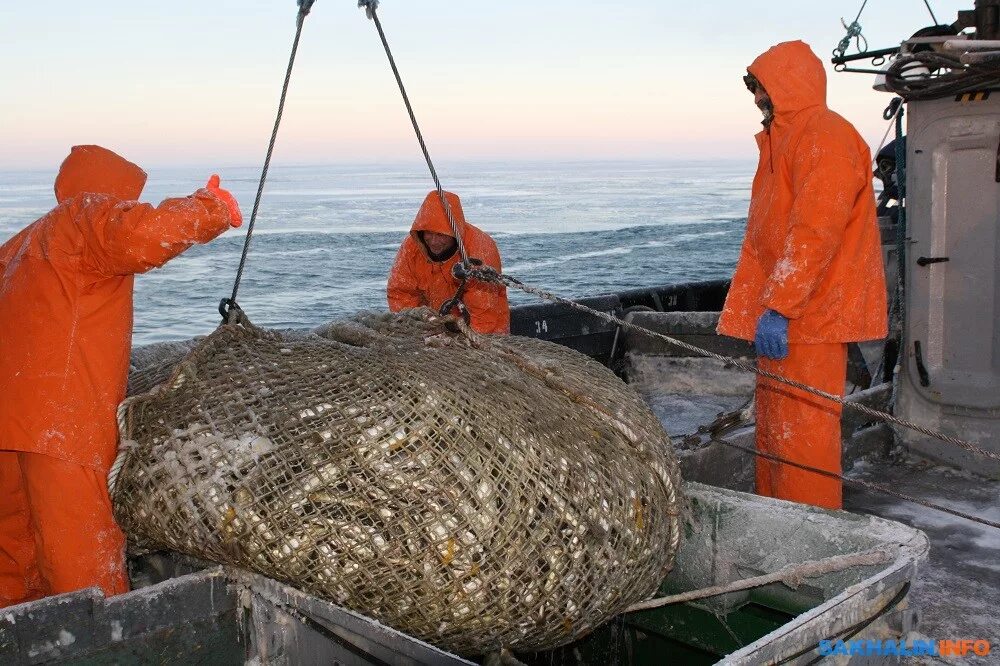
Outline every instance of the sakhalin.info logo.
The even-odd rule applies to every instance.
[[[832,641],[828,640],[821,640],[817,651],[823,656],[842,655],[879,656],[924,656],[959,657],[972,655],[985,656],[990,654],[991,645],[989,641],[981,639],[961,639],[957,640],[915,640],[911,642],[888,640],[853,640],[845,642],[841,640]]]

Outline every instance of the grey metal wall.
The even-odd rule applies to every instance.
[[[907,225],[905,351],[897,410],[903,417],[1000,451],[1000,276],[1000,91],[995,91],[984,101],[965,101],[956,98],[908,103],[907,142]],[[920,453],[982,473],[1000,476],[1000,465],[935,440],[904,431],[902,440]]]

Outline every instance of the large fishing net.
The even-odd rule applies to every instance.
[[[195,344],[171,348],[133,371],[130,397],[120,410],[122,449],[111,479],[116,516],[134,544],[245,567],[333,601],[444,648],[469,656],[504,647],[520,650],[544,650],[574,640],[654,592],[672,564],[679,543],[679,476],[668,436],[637,394],[601,365],[567,348],[534,339],[477,335],[458,321],[421,309],[395,315],[365,314],[306,333],[264,331],[247,322],[224,326]]]

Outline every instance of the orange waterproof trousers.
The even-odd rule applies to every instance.
[[[840,474],[842,470],[841,458],[840,405],[763,377],[757,377],[756,408],[757,412],[756,445],[758,450],[809,466]],[[814,344],[793,344],[789,344],[789,354],[784,360],[758,359],[758,366],[762,369],[836,395],[843,395],[846,377],[847,345],[842,343]],[[833,509],[842,509],[842,481],[759,457],[756,462],[756,492],[761,495]]]
[[[0,607],[94,586],[99,586],[107,597],[128,591],[124,554],[125,538],[114,521],[105,475],[94,469],[40,454],[0,450]]]

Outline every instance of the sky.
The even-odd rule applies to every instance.
[[[654,0],[619,2],[576,0],[382,0],[379,13],[434,157],[451,160],[741,159],[755,156],[759,114],[741,80],[747,63],[775,42],[803,38],[825,62],[861,1],[746,0],[725,2]],[[0,169],[53,169],[73,144],[100,143],[145,166],[239,166],[259,164],[265,151],[294,31],[295,0],[173,0],[165,2],[50,0],[39,2],[4,1],[0,7]],[[317,0],[306,22],[275,156],[277,164],[317,164],[419,159],[418,148],[374,27],[352,0]],[[829,66],[829,105],[854,123],[875,148],[887,126],[880,116],[890,97],[872,91],[870,75],[833,73]],[[869,0],[860,21],[871,48],[890,47],[932,21],[922,0]],[[930,0],[940,22],[953,22],[958,9],[971,8],[972,0]]]

